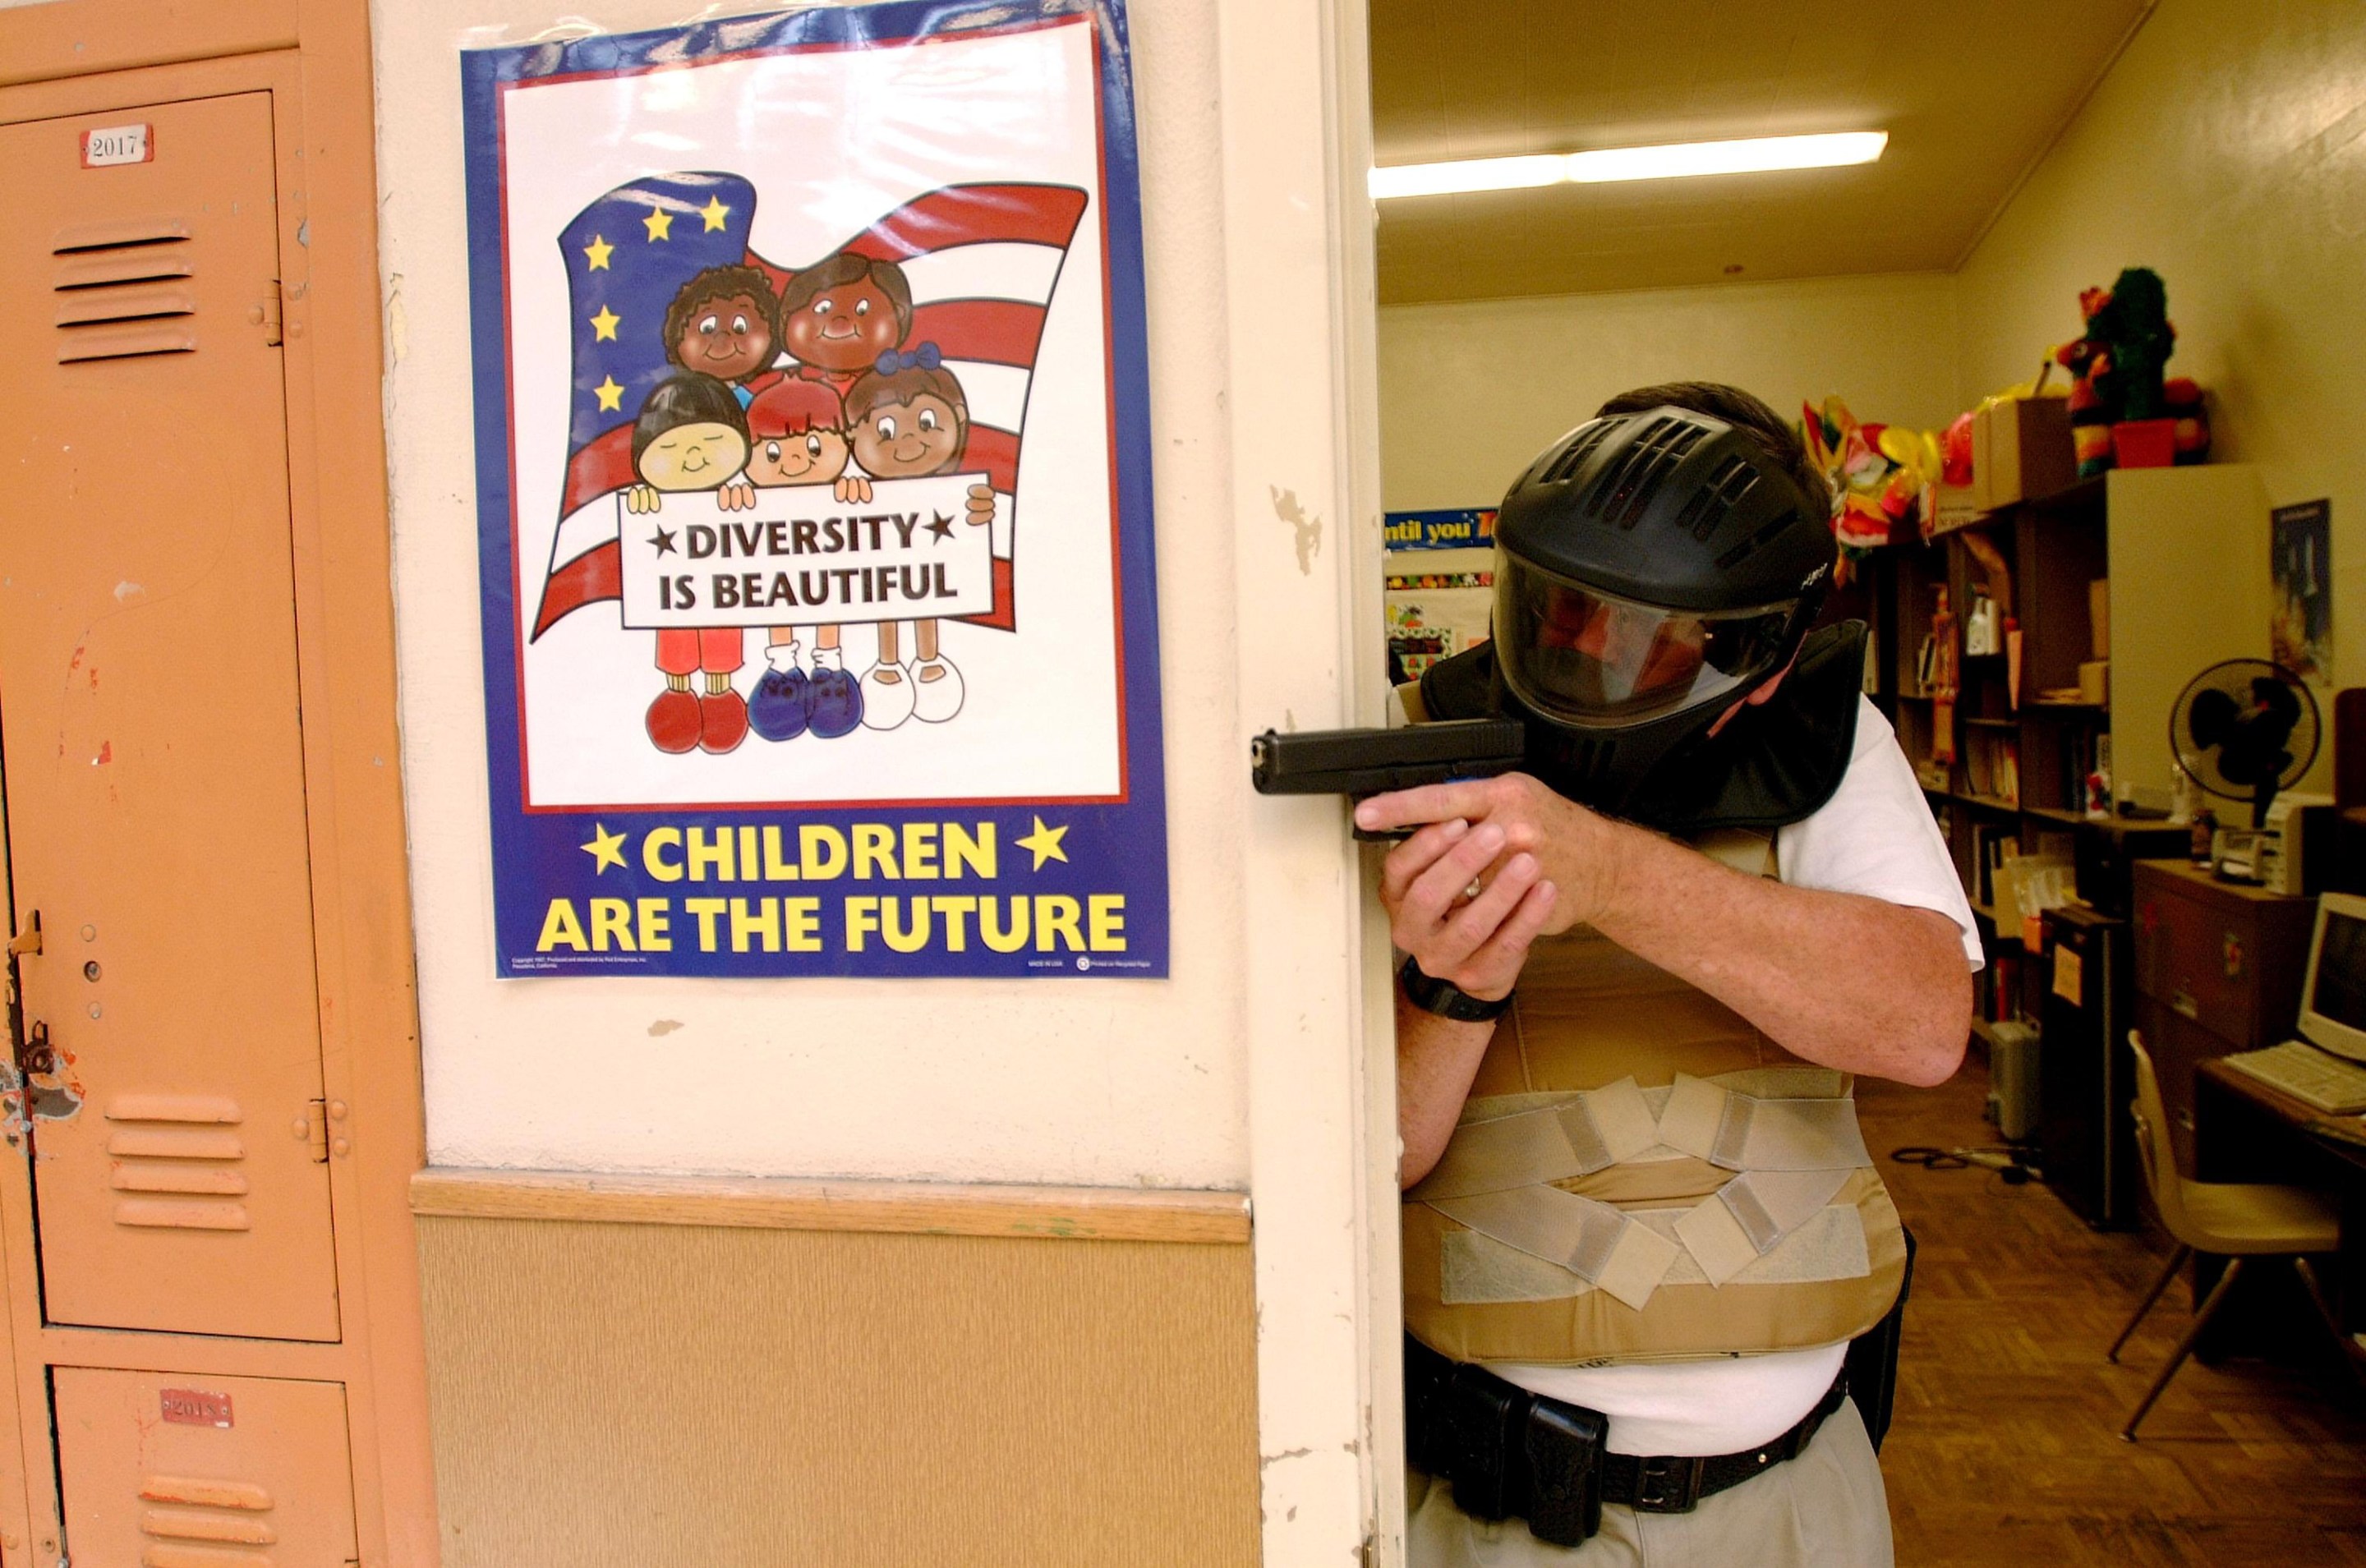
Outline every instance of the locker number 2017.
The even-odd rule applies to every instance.
[[[97,167],[144,163],[153,160],[153,148],[149,123],[138,123],[89,130],[83,134],[82,163],[84,167]]]

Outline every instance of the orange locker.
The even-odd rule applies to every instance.
[[[290,519],[271,94],[253,92],[0,127],[0,166],[10,170],[11,218],[0,238],[0,378],[25,416],[0,430],[9,497],[0,514],[0,750],[14,909],[45,1318],[55,1324],[320,1341],[340,1336],[316,987]]]
[[[341,1568],[357,1562],[344,1393],[339,1385],[275,1379],[207,1378],[61,1367],[53,1374],[58,1453],[68,1549],[74,1563],[145,1568]]]

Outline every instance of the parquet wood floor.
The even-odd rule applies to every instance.
[[[2010,1186],[1983,1168],[1936,1171],[1888,1162],[1895,1146],[1981,1145],[1996,1138],[1981,1116],[1988,1075],[1977,1058],[1950,1085],[1927,1092],[1862,1078],[1857,1085],[1865,1135],[1920,1245],[1893,1424],[1882,1455],[1901,1568],[1997,1564],[2037,1568],[2064,1564],[2210,1565],[2366,1564],[2366,1402],[2327,1358],[2313,1370],[2241,1359],[2183,1369],[2130,1446],[2116,1429],[2190,1321],[2188,1291],[2173,1285],[2113,1367],[2102,1354],[2169,1250],[2158,1232],[2093,1233],[2042,1185]],[[2295,1317],[2295,1337],[2314,1331]]]

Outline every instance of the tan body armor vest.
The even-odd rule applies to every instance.
[[[1850,1075],[1799,1061],[1715,998],[1586,929],[1538,943],[1523,973],[1515,1007],[1500,1020],[1455,1133],[1436,1168],[1404,1196],[1403,1232],[1407,1327],[1425,1344],[1457,1359],[1576,1364],[1702,1358],[1809,1348],[1852,1338],[1875,1325],[1896,1300],[1906,1263],[1900,1223],[1857,1130]],[[1697,847],[1739,868],[1772,874],[1773,842],[1766,835],[1725,832]]]

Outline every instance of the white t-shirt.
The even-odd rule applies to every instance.
[[[1609,1419],[1607,1441],[1612,1451],[1639,1455],[1708,1456],[1750,1450],[1783,1434],[1809,1411],[1836,1377],[1847,1346],[1842,1343],[1804,1350],[1706,1360],[1579,1368],[1494,1362],[1491,1370],[1526,1388],[1604,1413]],[[1778,830],[1778,873],[1788,885],[1857,894],[1941,912],[1958,924],[1968,965],[1976,971],[1985,963],[1973,918],[1949,852],[1890,726],[1870,702],[1863,702],[1850,765],[1833,798],[1808,818]]]

